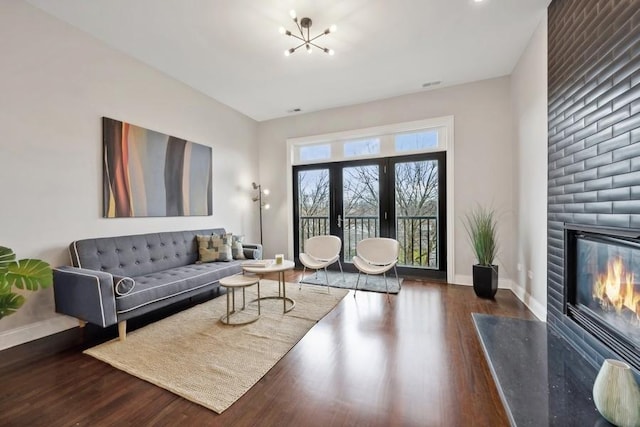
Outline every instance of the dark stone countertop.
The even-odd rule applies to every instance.
[[[563,339],[547,327],[546,323],[540,321],[503,317],[474,313],[472,316],[487,359],[499,392],[512,425],[520,427],[527,426],[595,426],[602,427],[611,425],[598,413],[592,398],[592,387],[598,371],[590,364]]]

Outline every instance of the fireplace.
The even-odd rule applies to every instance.
[[[640,369],[640,230],[572,225],[565,225],[565,278],[564,313],[581,327],[618,354],[637,369]]]

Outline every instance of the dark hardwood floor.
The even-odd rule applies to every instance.
[[[470,287],[405,280],[401,292],[388,303],[384,294],[358,292],[356,299],[350,293],[247,393],[226,411],[220,415],[81,353],[82,346],[26,364],[16,364],[0,368],[0,426],[14,426],[211,425],[238,426],[496,426],[509,425],[472,322],[471,313],[476,312],[531,319],[535,318],[510,291],[500,290],[494,301],[478,299]],[[287,281],[296,281],[300,272],[290,272]]]

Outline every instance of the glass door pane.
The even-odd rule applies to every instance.
[[[443,152],[380,159],[372,159],[299,166],[294,167],[294,256],[297,261],[299,253],[304,252],[304,242],[310,237],[329,234],[340,237],[343,244],[342,256],[344,271],[354,271],[354,267],[350,264],[359,241],[372,237],[390,237],[399,241],[400,247],[398,268],[401,273],[446,280],[446,158]]]
[[[342,195],[342,212],[343,246],[343,259],[347,262],[351,262],[352,257],[356,255],[356,245],[358,241],[370,237],[380,236],[380,167],[376,165],[365,165],[367,166],[346,167],[342,169],[343,182]]]
[[[425,160],[423,161],[415,161],[399,162],[395,164],[395,205],[396,237],[400,244],[399,265],[416,268],[439,269],[439,241],[438,236],[439,226],[438,222],[439,206],[439,173],[437,160]]]
[[[304,244],[305,240],[313,236],[330,234],[329,224],[330,210],[330,198],[329,169],[317,169],[315,170],[300,170],[297,175],[298,201],[298,216],[297,220],[298,224],[298,253],[304,252]]]

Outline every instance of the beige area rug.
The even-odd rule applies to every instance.
[[[218,321],[226,311],[226,296],[222,296],[129,333],[125,342],[114,340],[89,349],[84,352],[115,367],[219,413],[223,412],[245,393],[269,371],[319,320],[332,310],[349,291],[341,289],[332,289],[328,295],[326,289],[304,286],[300,291],[297,284],[287,283],[287,295],[296,301],[295,309],[283,315],[281,300],[265,300],[261,302],[261,316],[256,322],[242,326],[227,326]],[[277,281],[261,280],[261,296],[277,295]],[[256,297],[256,286],[247,289],[247,302]],[[241,291],[236,290],[236,308],[241,306]],[[252,302],[246,310],[257,313],[257,304]]]

